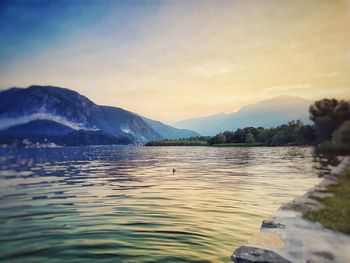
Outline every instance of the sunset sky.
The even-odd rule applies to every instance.
[[[99,104],[118,106],[145,116],[167,122],[223,112],[232,112],[247,104],[280,95],[293,95],[311,99],[330,97],[350,99],[350,0],[284,0],[180,1],[129,1],[106,0],[96,1],[0,1],[0,88],[25,87],[34,84],[66,87],[77,91]]]

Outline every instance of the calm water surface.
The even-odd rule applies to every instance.
[[[202,147],[98,147],[31,149],[0,149],[0,261],[7,262],[202,262],[229,262],[232,251],[247,240],[260,226],[261,220],[275,211],[282,204],[301,194],[319,181],[310,148],[224,148]],[[177,172],[173,175],[171,169],[176,168]]]

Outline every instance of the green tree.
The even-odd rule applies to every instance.
[[[246,133],[244,129],[239,128],[239,130],[238,128],[235,132],[234,138],[235,136],[235,140],[234,142],[240,143],[244,143],[245,141]]]
[[[299,145],[313,145],[316,139],[315,130],[313,126],[309,125],[305,125],[305,126],[300,127],[297,137],[297,141]]]
[[[246,135],[245,142],[249,144],[251,144],[255,142],[254,135],[249,131]]]
[[[231,143],[235,142],[235,133],[231,131],[226,131],[222,134],[226,137],[226,141],[229,143]]]
[[[324,99],[315,102],[314,104],[310,106],[310,118],[315,124],[316,130],[316,134],[319,142],[328,141],[331,139],[333,132],[339,128],[345,120],[350,120],[350,103],[343,100],[339,101],[335,99]]]
[[[299,120],[295,121],[292,121],[287,124],[284,124],[277,127],[273,129],[270,129],[269,135],[272,136],[269,140],[269,144],[267,144],[272,146],[293,145],[298,145],[298,135],[300,130],[303,126],[303,123]]]
[[[215,144],[220,144],[225,143],[227,142],[226,138],[224,134],[220,133],[221,134],[218,134],[212,137],[208,140],[208,144],[212,145]]]
[[[333,135],[332,140],[335,143],[342,144],[349,147],[350,145],[350,121],[345,121],[338,130],[335,131]]]

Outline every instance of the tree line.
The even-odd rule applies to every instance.
[[[289,122],[272,128],[254,127],[239,128],[234,131],[226,131],[213,136],[202,136],[178,139],[176,140],[164,140],[160,142],[151,142],[146,145],[211,145],[238,144],[266,146],[296,146],[325,145],[328,147],[333,147],[350,148],[350,104],[348,101],[332,99],[323,99],[313,103],[309,109],[310,119],[314,124],[304,124],[299,120]]]
[[[271,146],[282,146],[305,145],[313,145],[316,139],[315,132],[314,128],[310,125],[304,125],[301,121],[297,120],[273,128],[253,127],[240,128],[234,131],[227,131],[218,134],[208,139],[208,144],[212,145],[230,143],[244,143],[248,144],[259,143],[260,145]]]

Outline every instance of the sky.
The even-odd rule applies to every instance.
[[[285,95],[297,96],[313,100],[324,98],[350,99],[350,0],[225,0],[199,1],[175,0],[171,1],[101,0],[52,1],[48,0],[0,0],[0,90],[12,87],[26,87],[32,85],[49,85],[70,88],[88,97],[97,104],[121,107],[144,116],[170,123],[174,121],[224,112],[234,112],[243,106],[276,96]]]

